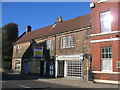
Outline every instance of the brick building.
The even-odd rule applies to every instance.
[[[58,17],[53,25],[48,26],[41,28],[37,30],[31,31],[31,27],[29,26],[26,27],[26,33],[19,38],[14,44],[13,53],[12,65],[12,69],[14,72],[23,73],[28,74],[26,73],[39,74],[42,76],[53,77],[63,77],[78,78],[84,80],[91,80],[91,79],[95,82],[118,83],[119,70],[120,66],[120,51],[119,53],[120,47],[120,20],[119,18],[120,14],[118,13],[120,10],[120,2],[107,2],[107,0],[95,0],[98,2],[91,2],[90,7],[91,5],[91,12],[92,13],[81,16],[65,21],[62,20],[62,17]]]
[[[89,61],[91,59],[87,56],[89,55],[90,56],[91,55],[90,50],[90,37],[91,29],[90,24],[91,26],[90,19],[90,14],[86,14],[88,15],[85,15],[78,17],[65,21],[62,20],[62,17],[59,17],[54,24],[37,30],[31,31],[31,27],[29,26],[26,27],[26,34],[24,35],[15,42],[14,45],[12,68],[14,72],[25,73],[30,73],[39,74],[44,76],[55,77],[74,77],[87,79],[87,69],[86,71],[87,65],[87,61]],[[38,46],[43,47],[43,56],[41,57],[34,57],[34,47],[40,47]],[[86,53],[86,57],[84,59],[83,57]]]
[[[119,77],[120,74],[120,1],[118,0],[119,2],[108,2],[108,0],[98,0],[98,2],[92,2],[91,5],[91,17],[92,27],[92,31],[90,37],[91,35],[91,42],[92,60],[92,67],[93,77],[95,82],[115,83],[118,83],[118,81],[120,81]],[[120,84],[120,82],[119,83]]]

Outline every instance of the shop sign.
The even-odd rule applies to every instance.
[[[35,47],[34,48],[34,52],[33,57],[43,57],[43,47],[37,46]]]
[[[78,54],[76,55],[61,55],[57,56],[57,60],[82,60],[83,58],[83,54]]]

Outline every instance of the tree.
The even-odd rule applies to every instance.
[[[10,23],[6,24],[6,25],[2,27],[2,53],[3,61],[11,61],[13,49],[13,43],[17,40],[18,36],[18,25],[15,23]]]

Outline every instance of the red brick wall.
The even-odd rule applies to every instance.
[[[97,36],[91,37],[92,40],[96,40],[105,39],[116,38],[117,33],[112,33],[114,34],[109,34]]]
[[[91,9],[91,14],[92,30],[92,34],[96,34],[101,33],[100,30],[100,21],[99,16],[101,12],[104,12],[110,10],[113,17],[112,26],[112,31],[116,31],[120,30],[120,19],[119,20],[118,16],[120,17],[120,1],[119,3],[117,2],[105,2],[101,3],[93,2],[95,5],[95,7]],[[108,42],[103,42],[95,43],[91,43],[92,57],[92,70],[95,71],[101,71],[101,63],[100,48],[103,47],[112,47],[113,64],[113,72],[117,72],[120,71],[120,69],[117,68],[117,61],[120,60],[120,41],[110,41]],[[99,73],[101,74],[97,73],[95,73],[93,74],[94,78],[95,79],[110,80],[115,80],[115,81],[117,80],[118,82],[118,74],[109,74]],[[116,38],[116,35],[119,33],[114,33],[112,34],[100,35],[96,36],[92,36],[91,39],[91,40],[95,40],[108,39]]]
[[[119,11],[118,15],[119,13],[119,19],[118,17],[119,22],[118,29],[120,32],[120,0],[118,4],[118,11],[119,9],[118,13]]]
[[[108,2],[100,3],[94,2],[95,4],[95,8],[92,8],[91,10],[91,14],[92,28],[92,32],[93,34],[98,33],[100,33],[100,26],[99,13],[102,12],[110,10],[113,17],[112,26],[112,31],[114,31],[118,30],[118,3],[116,2]]]
[[[93,75],[95,79],[108,80],[120,81],[120,79],[118,78],[120,78],[118,74],[112,74],[100,73],[94,73],[94,75]]]
[[[112,57],[113,61],[113,72],[118,72],[117,64],[116,64],[118,60],[119,56],[120,57],[119,55],[118,44],[119,46],[118,41],[113,41],[111,42],[107,42],[95,43],[91,44],[92,50],[92,70],[95,71],[101,71],[101,63],[100,50],[101,47],[112,47],[112,55],[113,59]],[[120,41],[119,42],[120,44]]]

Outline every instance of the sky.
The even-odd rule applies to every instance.
[[[19,31],[19,35],[20,35],[24,32],[27,25],[30,25],[32,27],[32,31],[46,26],[51,25],[55,23],[57,17],[58,18],[60,15],[63,19],[63,21],[65,21],[76,17],[90,13],[90,3],[88,2],[2,2],[2,26],[7,25],[5,24],[10,23],[12,22],[18,24]]]

